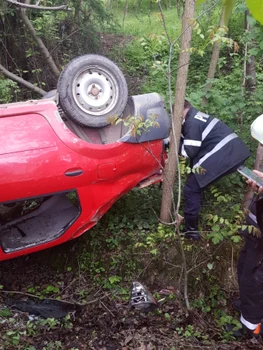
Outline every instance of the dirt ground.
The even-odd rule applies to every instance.
[[[74,258],[78,243],[74,242],[67,243],[63,246],[50,249],[46,251],[8,261],[1,262],[0,269],[1,282],[0,299],[0,333],[2,341],[0,345],[0,349],[8,350],[19,349],[27,350],[40,349],[49,349],[82,350],[86,349],[107,350],[127,350],[198,349],[232,349],[263,349],[262,345],[253,339],[248,340],[225,342],[218,335],[219,330],[213,326],[196,311],[187,312],[184,307],[179,301],[165,297],[157,310],[147,313],[131,310],[126,298],[113,290],[106,290],[97,286],[90,280],[89,271],[82,272],[78,269],[67,268],[69,255]],[[31,294],[36,295],[40,298],[52,298],[83,305],[62,319],[34,317],[27,312],[19,311],[12,307],[10,300],[29,300],[38,301],[38,298],[32,298]],[[195,332],[188,334],[184,333],[185,326],[195,324]]]

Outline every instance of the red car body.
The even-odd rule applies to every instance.
[[[91,142],[82,139],[73,132],[74,125],[70,128],[60,115],[57,106],[53,101],[43,100],[0,105],[0,204],[6,208],[11,208],[17,203],[29,203],[43,199],[42,204],[37,206],[36,210],[28,210],[26,214],[22,212],[16,218],[6,219],[1,218],[0,227],[0,260],[4,260],[45,249],[62,243],[81,235],[92,227],[119,198],[136,186],[144,186],[162,180],[162,166],[164,166],[165,153],[163,141],[163,137],[137,143],[130,137],[117,137],[111,142],[104,144],[96,139],[99,130],[87,128]],[[110,126],[103,129],[104,136],[108,133],[112,137],[114,128]],[[75,194],[75,202],[74,206],[68,196],[69,192]],[[167,125],[164,132],[168,135],[169,129]],[[47,221],[51,217],[51,224]]]

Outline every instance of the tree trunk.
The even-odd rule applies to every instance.
[[[178,19],[182,18],[181,17],[181,8],[182,4],[180,0],[177,0],[176,3],[176,7]]]
[[[248,60],[246,62],[246,74],[247,76],[245,84],[246,90],[247,93],[249,94],[253,93],[256,89],[256,79],[255,60],[255,56],[250,56]],[[248,49],[251,48],[251,44],[248,44]]]
[[[211,89],[212,85],[211,80],[214,79],[215,75],[220,52],[220,41],[219,43],[218,41],[214,43],[213,48],[212,54],[211,58],[208,72],[207,76],[207,80],[208,82],[205,88],[205,95],[203,96],[202,103],[201,102],[202,107],[206,105],[208,101],[207,97],[206,96],[207,91],[208,91]],[[225,8],[223,5],[220,21],[220,26],[224,24],[224,16]]]
[[[245,92],[246,90],[247,95],[251,95],[256,89],[256,75],[255,60],[255,56],[251,56],[247,57],[247,54],[249,51],[253,46],[253,42],[247,42],[246,45],[245,65],[244,80]],[[251,33],[253,29],[249,24],[247,20],[247,18],[250,14],[248,10],[245,13],[245,28],[248,33]]]
[[[250,48],[253,47],[253,42],[247,42],[245,49],[244,68],[244,72],[243,87],[245,91],[243,93],[244,98],[248,97],[256,91],[256,87],[257,83],[256,79],[255,62],[255,57],[251,56],[247,59],[247,54]],[[258,170],[263,172],[263,148],[259,143],[256,154],[256,159],[254,165],[254,169]],[[245,194],[242,205],[243,205],[243,208],[248,208],[250,204],[253,197],[254,193],[251,189],[249,189]],[[248,9],[245,13],[245,27],[246,31],[251,32],[253,29],[249,24],[246,17],[250,15]]]
[[[128,13],[128,10],[129,0],[126,0],[124,11],[122,23],[123,28],[124,26],[125,19]]]
[[[170,144],[170,149],[168,162],[165,168],[163,185],[162,200],[160,218],[163,222],[169,222],[173,217],[174,210],[171,210],[173,202],[173,190],[178,163],[178,152],[181,132],[181,128],[183,113],[188,71],[190,58],[190,54],[189,49],[191,45],[192,31],[191,25],[189,25],[190,19],[194,18],[195,4],[195,0],[185,0],[184,12],[182,20],[182,27],[181,46],[178,66],[175,93],[175,101],[174,105],[177,107],[173,109],[172,128]]]
[[[53,59],[48,50],[44,44],[41,38],[39,38],[33,26],[26,13],[26,9],[19,9],[19,13],[23,22],[31,35],[38,46],[41,53],[46,60],[49,65],[50,68],[56,77],[58,78],[60,74],[60,72],[57,67]]]

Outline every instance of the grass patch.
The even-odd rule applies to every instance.
[[[153,11],[141,12],[143,11],[129,12],[129,11],[124,21],[124,25],[122,27],[124,13],[122,9],[117,9],[115,13],[115,17],[121,26],[119,32],[125,35],[144,36],[152,33],[159,34],[164,34],[164,30],[161,17],[160,11],[157,9]],[[178,18],[176,8],[172,8],[168,10],[164,10],[164,15],[169,34],[173,37],[177,36],[181,27],[181,22]]]

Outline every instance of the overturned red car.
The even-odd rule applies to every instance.
[[[0,105],[0,231],[0,261],[45,249],[62,243],[81,235],[95,225],[116,200],[136,186],[142,187],[162,181],[162,171],[165,159],[164,139],[169,136],[170,120],[161,97],[155,93],[124,98],[121,109],[116,112],[119,95],[128,93],[118,84],[119,78],[107,65],[115,65],[104,58],[100,61],[102,56],[86,55],[88,61],[72,73],[72,61],[69,65],[71,80],[67,81],[67,66],[62,74],[63,81],[59,81],[57,90],[48,94],[44,99]],[[153,116],[159,127],[150,126],[146,131],[142,128],[138,134],[134,135],[131,124],[123,122],[109,125],[106,119],[114,111],[124,122],[130,116],[139,116],[146,120]],[[63,82],[63,92],[59,87]],[[84,120],[87,113],[88,121]]]

